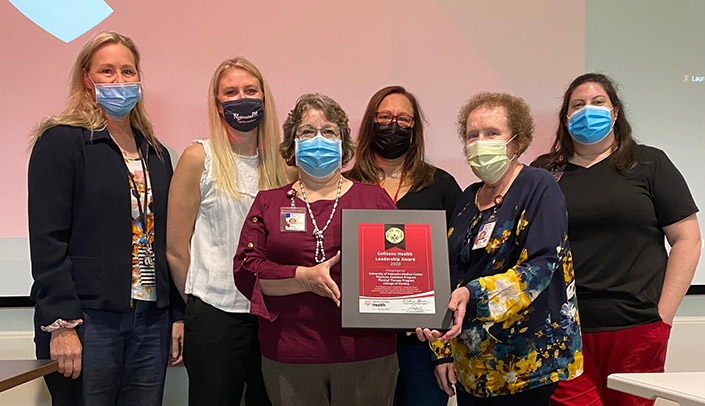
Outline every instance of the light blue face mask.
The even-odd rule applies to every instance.
[[[598,106],[586,105],[573,113],[568,118],[568,130],[573,139],[580,144],[589,145],[597,143],[603,140],[609,133],[614,125],[611,114],[612,108]]]
[[[320,135],[307,139],[295,139],[295,155],[296,165],[307,174],[313,178],[322,179],[329,177],[337,169],[341,168],[342,154],[342,140],[336,140],[328,139]]]
[[[127,116],[141,98],[141,82],[125,82],[123,83],[94,83],[96,95],[96,103],[101,106],[108,115],[113,118],[119,119]]]

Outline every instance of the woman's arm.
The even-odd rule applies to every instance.
[[[262,293],[269,296],[284,296],[306,292],[311,292],[324,297],[328,297],[336,303],[336,306],[340,306],[340,289],[330,275],[330,269],[340,261],[340,251],[335,256],[313,267],[297,266],[295,278],[281,279],[261,279],[259,280]]]
[[[251,313],[273,321],[286,306],[288,301],[286,297],[300,293],[311,292],[330,298],[338,305],[340,294],[339,289],[330,276],[330,270],[339,260],[339,254],[322,263],[312,267],[280,264],[269,259],[267,246],[270,233],[279,232],[278,216],[280,208],[277,202],[272,203],[261,191],[256,197],[243,225],[237,250],[233,262],[234,279],[239,290],[251,300]],[[276,215],[271,215],[270,210],[276,211]]]
[[[167,258],[174,283],[182,297],[186,300],[185,289],[185,283],[190,261],[189,245],[194,229],[195,221],[200,203],[200,180],[204,170],[205,152],[202,144],[195,144],[186,148],[178,162],[177,167],[171,181],[168,201],[167,226]]]
[[[696,214],[693,214],[680,221],[662,228],[671,247],[667,264],[664,282],[658,306],[660,316],[665,323],[672,325],[676,311],[689,287],[697,266],[701,249],[701,237]]]
[[[490,256],[493,245],[497,251],[507,244],[516,244],[520,255],[515,263],[505,265],[505,272],[472,280],[466,286],[470,293],[470,304],[465,317],[476,318],[480,320],[497,322],[507,320],[529,307],[550,283],[556,270],[561,272],[564,259],[567,255],[567,214],[563,195],[555,181],[547,172],[545,177],[539,182],[524,186],[532,189],[512,230],[504,230],[501,237],[497,237],[496,229],[486,248]],[[506,243],[500,240],[507,238]]]
[[[28,172],[28,204],[29,236],[33,279],[33,297],[36,301],[35,308],[35,320],[41,326],[48,326],[60,319],[70,321],[82,319],[82,306],[77,294],[72,275],[72,264],[68,252],[72,230],[75,184],[78,161],[79,147],[70,131],[81,131],[75,129],[69,130],[64,127],[54,127],[46,132],[34,145],[30,158]],[[81,370],[82,345],[74,328],[61,327],[51,332],[50,349],[50,358],[59,361],[58,371],[65,376],[77,378]]]
[[[340,305],[340,289],[330,275],[330,269],[340,261],[339,252],[328,260],[311,267],[280,264],[269,259],[268,248],[268,241],[272,234],[278,233],[280,228],[279,217],[282,204],[289,204],[288,200],[284,203],[272,197],[279,193],[283,196],[285,192],[280,190],[261,192],[257,195],[243,225],[237,250],[233,262],[233,272],[236,285],[241,292],[251,300],[251,313],[273,321],[287,304],[285,297],[306,292],[311,292],[321,296],[330,298],[336,305]],[[369,208],[386,209],[395,209],[395,204],[381,188],[372,187],[368,196]],[[287,238],[292,238],[298,241],[303,237],[303,233],[291,233]],[[291,252],[293,258],[295,253]]]

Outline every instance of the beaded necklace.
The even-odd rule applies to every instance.
[[[323,228],[319,229],[310,205],[308,201],[302,180],[299,177],[299,184],[303,199],[305,203],[314,228],[313,233],[312,233],[316,241],[315,254],[314,258],[316,263],[320,263],[326,260],[323,242],[323,234],[331,222],[337,208],[342,187],[343,182],[343,178],[341,173],[339,180],[335,200],[329,217]]]

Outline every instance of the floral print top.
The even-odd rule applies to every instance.
[[[145,171],[139,158],[134,159],[125,157],[125,162],[130,173],[128,177],[131,197],[132,229],[132,299],[151,301],[157,301],[155,281],[153,244],[154,240],[154,215],[152,211],[152,194],[149,179],[149,172]],[[145,199],[147,199],[146,212],[143,216]],[[147,221],[143,225],[143,218]]]
[[[580,375],[583,367],[582,349],[572,259],[567,237],[567,216],[563,194],[548,171],[524,166],[499,205],[481,212],[475,204],[475,197],[483,183],[473,184],[464,191],[455,209],[449,229],[450,270],[453,287],[468,288],[470,299],[460,335],[449,342],[436,341],[430,345],[438,362],[454,360],[460,390],[478,397],[509,395]],[[485,226],[495,220],[494,229]]]

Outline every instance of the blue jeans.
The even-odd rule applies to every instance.
[[[168,309],[158,309],[156,303],[135,300],[131,313],[119,313],[96,310],[84,310],[83,315],[84,324],[77,329],[83,348],[82,359],[82,371],[79,379],[73,380],[55,372],[45,378],[52,397],[52,405],[97,405],[161,406],[170,344],[170,319]],[[43,333],[35,337],[38,358],[49,358],[49,345],[50,334]]]
[[[397,350],[399,365],[399,372],[395,397],[394,405],[399,406],[445,406],[448,402],[448,397],[438,386],[434,375],[435,366],[433,365],[431,352],[427,344],[404,344],[398,343]]]

